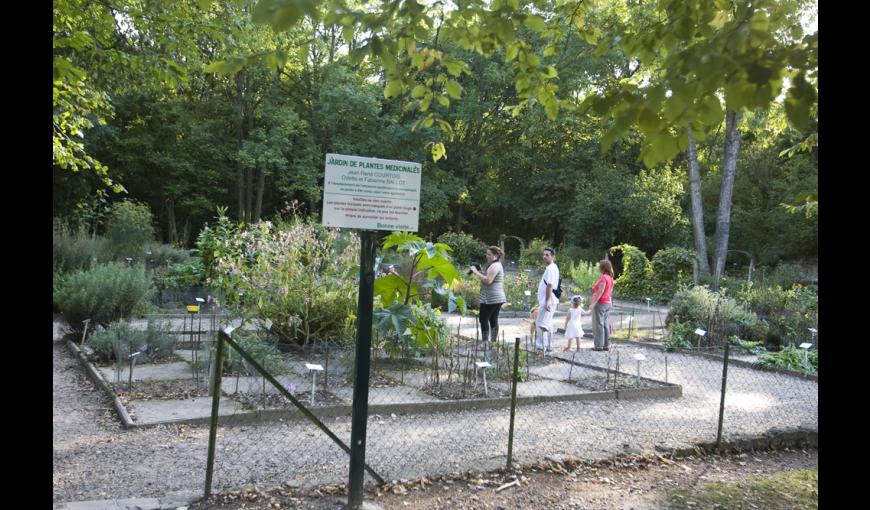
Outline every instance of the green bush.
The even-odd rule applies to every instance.
[[[529,311],[533,305],[537,304],[536,287],[532,282],[529,273],[521,270],[519,273],[505,274],[504,285],[506,295],[507,303],[503,308],[514,310],[518,310]],[[530,295],[526,296],[524,291],[530,291]]]
[[[706,286],[698,286],[678,291],[671,301],[666,323],[688,322],[709,332],[704,343],[724,342],[730,335],[736,335],[742,338],[747,338],[749,333],[758,321],[756,314],[746,310],[733,299],[722,294],[710,291]],[[713,338],[717,334],[721,334],[723,338]],[[715,331],[717,326],[721,326],[721,331]]]
[[[470,276],[465,276],[453,282],[452,287],[454,294],[462,295],[464,297],[466,305],[469,308],[477,310],[480,306],[480,280],[476,276],[472,275]],[[433,298],[438,297],[440,298],[437,293],[433,293]],[[438,306],[433,303],[433,306]]]
[[[273,345],[252,334],[236,334],[234,337],[241,349],[249,355],[264,369],[273,376],[288,373],[289,369],[284,362],[280,351]],[[235,349],[230,348],[228,355],[225,360],[228,366],[233,367],[247,366],[247,363]],[[246,372],[251,372],[254,370],[251,366]]]
[[[811,289],[797,284],[786,290],[778,286],[758,287],[753,284],[744,285],[742,292],[738,293],[738,297],[762,319],[767,326],[764,336],[753,335],[752,340],[766,340],[769,345],[780,346],[787,343],[794,344],[810,341],[812,337],[808,329],[817,327],[818,313],[818,295]]]
[[[696,337],[693,326],[687,322],[675,322],[670,325],[670,329],[664,339],[664,345],[667,350],[671,351],[681,349],[687,349],[693,347],[692,339]]]
[[[729,343],[739,348],[743,352],[747,354],[761,354],[765,352],[764,342],[760,341],[745,341],[741,339],[736,335],[732,335],[729,339]]]
[[[793,371],[797,371],[805,374],[816,375],[818,371],[818,351],[813,350],[807,353],[807,365],[805,366],[803,361],[804,351],[791,345],[788,345],[777,353],[765,354],[761,356],[754,366],[761,368],[775,368]]]
[[[581,260],[575,264],[568,259],[567,264],[560,265],[560,270],[564,267],[564,275],[571,280],[573,285],[572,291],[584,293],[591,293],[595,284],[601,276],[597,262],[588,262]]]
[[[135,257],[142,252],[144,245],[152,241],[155,233],[153,225],[154,219],[149,207],[145,204],[129,200],[124,200],[111,206],[107,223],[106,236],[111,242],[116,255]]]
[[[103,263],[112,260],[111,247],[109,241],[102,237],[89,235],[81,231],[74,232],[63,226],[56,225],[53,234],[53,267],[61,273],[67,273],[90,268],[94,262]]]
[[[158,289],[190,289],[196,287],[201,287],[205,285],[205,268],[201,261],[197,258],[187,262],[174,264],[167,269],[155,271],[155,284]]]
[[[133,352],[139,351],[143,352],[137,358],[137,363],[152,362],[172,357],[176,340],[175,336],[171,331],[169,323],[159,323],[153,320],[148,322],[147,328],[143,330],[133,328],[128,321],[116,321],[89,334],[86,343],[93,351],[98,361],[107,362],[117,358],[119,354],[125,359]]]
[[[531,269],[543,270],[544,268],[542,257],[543,249],[547,247],[553,247],[551,242],[541,238],[537,238],[530,241],[520,255],[518,266],[520,270]],[[560,254],[557,250],[556,257],[556,263],[559,264],[559,258]]]
[[[191,262],[191,256],[189,250],[179,248],[166,244],[155,244],[146,244],[143,249],[143,255],[148,268],[150,269],[161,268],[167,268],[177,264],[185,264]]]
[[[693,279],[695,255],[693,251],[678,247],[667,247],[656,252],[650,264],[653,280],[651,297],[658,302],[667,302],[678,290],[691,286]]]
[[[609,253],[614,254],[621,252],[623,256],[622,262],[623,268],[622,272],[614,281],[614,294],[618,293],[620,299],[642,300],[646,297],[651,297],[653,290],[652,282],[653,278],[651,265],[645,253],[636,247],[628,244],[621,244],[611,248]]]
[[[769,286],[779,286],[783,288],[789,288],[796,284],[800,284],[804,283],[804,271],[801,265],[783,262],[778,264],[764,279],[764,285]]]
[[[273,322],[272,333],[278,336],[281,342],[305,344],[313,337],[334,338],[343,328],[345,318],[356,311],[358,286],[355,277],[358,271],[359,238],[352,234],[347,237],[336,229],[326,228],[311,221],[295,220],[278,228],[268,221],[246,226],[235,226],[222,216],[216,229],[204,229],[198,243],[209,287],[224,294],[224,305],[243,316],[269,319]]]
[[[151,281],[142,267],[127,267],[122,264],[113,263],[95,266],[87,270],[71,274],[63,283],[56,295],[56,300],[59,310],[74,331],[81,332],[83,328],[82,320],[91,319],[94,326],[99,325],[106,326],[113,321],[130,317],[137,304],[148,298],[153,291]]]
[[[175,334],[172,331],[171,322],[158,322],[152,319],[148,321],[147,328],[144,333],[147,346],[147,356],[149,360],[153,361],[172,357],[175,349],[177,339]]]
[[[437,238],[437,242],[447,244],[451,249],[450,254],[454,264],[464,269],[472,263],[477,263],[484,267],[486,263],[486,253],[487,245],[482,242],[471,235],[463,233],[445,232]]]

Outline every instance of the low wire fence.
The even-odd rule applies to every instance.
[[[634,342],[615,342],[609,351],[564,350],[564,340],[558,340],[548,353],[536,349],[534,339],[527,335],[502,338],[493,343],[453,333],[445,344],[434,350],[390,343],[396,340],[374,337],[369,384],[369,412],[366,457],[372,479],[405,480],[474,469],[485,470],[503,467],[510,462],[533,462],[547,457],[593,459],[687,448],[700,444],[761,437],[778,430],[818,430],[817,378],[788,373],[760,370],[743,361],[733,360],[728,347],[698,348],[673,351]],[[274,347],[237,328],[220,366],[219,418],[215,422],[212,487],[217,491],[237,489],[248,484],[302,486],[346,483],[351,422],[353,351],[326,340],[303,347]]]

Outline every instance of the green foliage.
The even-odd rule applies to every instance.
[[[463,296],[465,304],[469,308],[476,310],[480,309],[480,279],[471,274],[471,277],[463,277],[454,281],[450,288],[454,294]]]
[[[744,285],[744,291],[738,294],[738,298],[756,313],[767,325],[766,330],[755,333],[764,333],[765,337],[753,336],[754,340],[762,340],[774,346],[779,346],[787,343],[796,344],[811,340],[812,336],[808,329],[818,327],[818,295],[811,289],[797,284],[787,290],[778,286],[758,287],[753,284]]]
[[[154,362],[172,357],[176,340],[175,336],[171,330],[171,324],[167,322],[160,323],[150,319],[145,330],[133,328],[129,322],[123,320],[112,322],[107,327],[88,332],[86,343],[92,349],[97,360],[103,362],[108,362],[117,358],[119,353],[126,362],[126,357],[137,350],[141,350],[143,354],[137,355],[137,363]]]
[[[645,253],[636,247],[628,244],[621,244],[610,249],[611,253],[623,253],[623,272],[614,282],[614,286],[620,297],[624,299],[642,300],[648,297],[652,298],[654,302],[665,303],[669,301],[679,289],[685,288],[691,284],[693,273],[693,263],[695,256],[692,251],[678,247],[669,247],[658,251],[650,262]]]
[[[769,287],[778,286],[782,288],[789,288],[796,284],[800,285],[805,283],[804,273],[804,269],[801,265],[783,262],[777,265],[764,279],[764,285]]]
[[[776,368],[786,370],[795,371],[810,375],[816,375],[818,372],[818,351],[814,350],[808,352],[806,366],[803,360],[804,350],[792,345],[788,345],[777,353],[763,354],[753,366],[761,368]]]
[[[73,329],[79,332],[83,330],[83,319],[92,319],[91,326],[107,325],[111,322],[130,317],[136,305],[148,298],[153,291],[150,279],[141,266],[126,267],[122,264],[112,263],[103,265],[96,265],[89,269],[71,274],[62,285],[55,298],[61,313]]]
[[[636,247],[625,243],[610,248],[610,254],[622,253],[623,272],[614,280],[614,296],[617,292],[621,299],[629,299],[640,300],[651,295],[653,290],[652,283],[652,267],[645,253]]]
[[[591,293],[595,284],[599,279],[601,274],[598,268],[598,263],[581,260],[574,264],[572,260],[564,260],[559,270],[563,270],[566,277],[571,279],[573,285],[572,292]]]
[[[273,345],[263,340],[256,335],[252,334],[235,334],[234,338],[242,350],[252,358],[264,369],[270,374],[274,376],[288,373],[289,369],[284,362],[280,351]],[[231,367],[249,366],[246,360],[233,348],[229,348],[227,357],[225,359],[226,366]],[[243,372],[253,374],[254,368],[248,368]],[[240,373],[237,369],[235,373]],[[258,371],[255,375],[259,375]]]
[[[507,302],[503,307],[514,310],[529,311],[533,305],[537,304],[536,292],[528,272],[522,271],[518,272],[505,275],[504,286]],[[530,292],[530,295],[525,295],[526,291]]]
[[[486,260],[485,255],[487,247],[484,243],[473,236],[462,232],[457,233],[453,232],[446,232],[437,238],[438,242],[450,246],[453,261],[458,267],[463,268],[475,262],[485,266]]]
[[[729,336],[729,343],[739,348],[743,352],[747,354],[761,354],[765,352],[764,342],[760,341],[744,341],[735,335]]]
[[[529,269],[538,269],[543,270],[542,254],[545,247],[553,247],[552,243],[542,238],[536,238],[531,240],[522,252],[518,261],[518,266],[520,270]],[[556,253],[556,263],[559,264],[559,252]]]
[[[272,331],[282,342],[305,344],[314,336],[333,339],[342,330],[346,317],[356,309],[358,285],[354,278],[358,270],[359,239],[356,235],[324,227],[311,221],[295,218],[285,223],[262,222],[248,226],[233,226],[224,218],[215,230],[204,231],[198,243],[203,261],[210,260],[213,265],[212,276],[205,283],[224,292],[226,304],[247,319],[252,318],[268,319],[273,322]]]
[[[664,345],[666,349],[670,351],[682,349],[688,349],[694,347],[692,340],[696,338],[692,324],[688,322],[674,322],[670,324],[670,329],[664,339]]]
[[[106,238],[89,235],[82,231],[72,231],[68,228],[56,224],[53,234],[53,267],[62,274],[90,268],[95,261],[101,263],[109,261],[112,257],[110,244]]]
[[[230,242],[242,234],[245,227],[241,224],[232,222],[226,214],[226,208],[218,208],[217,223],[212,226],[206,224],[198,235],[196,243],[196,252],[202,262],[207,279],[212,280],[219,277],[216,267],[218,261],[224,258],[238,259],[242,254],[241,246],[236,242]],[[254,236],[261,237],[259,230],[254,229],[252,232]]]
[[[694,251],[678,247],[670,247],[657,251],[650,264],[653,277],[652,297],[659,302],[666,302],[681,288],[691,285],[696,257]]]
[[[748,338],[753,326],[759,321],[754,312],[746,310],[732,298],[709,290],[706,286],[696,286],[691,288],[679,290],[672,299],[666,323],[687,322],[708,332],[704,340],[708,343],[724,341],[731,335],[736,335],[742,338]],[[713,338],[721,334],[723,338]],[[721,331],[716,330],[721,327]]]
[[[168,268],[173,265],[178,264],[185,264],[191,261],[190,251],[167,244],[150,244],[143,247],[144,255],[144,259],[149,269],[160,268]]]
[[[123,200],[112,205],[110,209],[106,232],[106,236],[111,242],[116,253],[123,256],[131,256],[135,259],[139,258],[145,244],[152,241],[154,237],[154,219],[149,207],[145,204],[129,200]]]
[[[198,258],[185,263],[177,263],[164,270],[155,273],[154,281],[156,286],[160,289],[187,289],[204,286],[206,280],[204,267],[202,263]]]

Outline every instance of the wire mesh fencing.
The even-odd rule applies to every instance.
[[[592,460],[623,454],[651,453],[714,443],[721,437],[722,441],[762,436],[776,430],[817,429],[817,379],[761,370],[742,360],[732,360],[727,369],[724,405],[722,397],[725,354],[720,346],[668,351],[659,345],[614,341],[609,351],[595,351],[587,347],[565,351],[567,339],[556,334],[549,351],[540,350],[533,336],[512,334],[504,330],[497,342],[482,342],[479,333],[469,335],[468,322],[449,328],[447,338],[437,345],[374,333],[372,338],[366,460],[373,471],[388,480],[412,479],[473,469],[485,470],[504,467],[508,459],[512,404],[515,413],[512,452],[514,461],[531,461],[569,456]],[[337,342],[317,341],[303,347],[276,346],[239,330],[233,339],[275,379],[276,385],[230,348],[222,365],[220,417],[215,453],[214,490],[236,488],[248,484],[303,486],[346,483],[349,463],[348,452],[299,409],[308,408],[345,446],[350,439],[355,359],[351,347]]]

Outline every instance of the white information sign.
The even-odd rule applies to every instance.
[[[416,232],[418,227],[422,164],[418,163],[336,154],[326,154],[323,206],[323,226],[372,230],[396,230]]]

